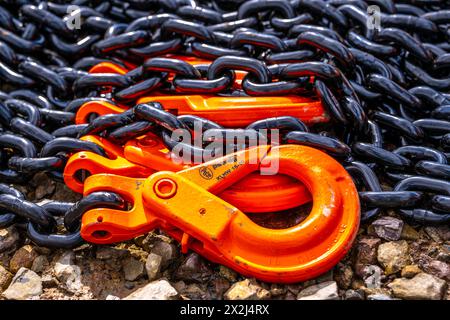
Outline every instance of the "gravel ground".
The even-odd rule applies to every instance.
[[[0,229],[0,299],[223,299],[233,300],[242,299],[351,299],[355,300],[428,299],[450,299],[450,230],[449,226],[435,227],[426,227],[408,224],[392,212],[387,211],[370,224],[362,226],[351,251],[333,270],[313,280],[289,285],[270,284],[243,277],[223,266],[212,264],[194,253],[182,255],[178,244],[162,233],[154,232],[114,246],[99,246],[86,244],[74,250],[52,250],[34,246],[16,228]],[[45,174],[37,174],[27,187],[17,187],[26,193],[27,198],[39,202],[48,199],[75,201],[80,197],[62,184],[49,180]]]

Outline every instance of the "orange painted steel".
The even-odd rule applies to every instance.
[[[140,98],[137,103],[159,102],[167,112],[177,115],[195,115],[215,122],[225,127],[245,127],[255,121],[271,117],[292,116],[297,118],[308,124],[327,122],[329,118],[319,101],[315,101],[308,98],[297,96],[263,97],[233,97],[206,95],[176,95],[166,96],[162,95]],[[101,101],[90,101],[82,105],[77,112],[75,120],[77,124],[87,123],[89,114],[94,114],[103,115],[111,113],[120,113],[126,110],[126,107],[117,106],[107,102]]]
[[[109,158],[102,157],[94,153],[85,151],[76,153],[69,158],[64,171],[64,180],[67,186],[76,192],[82,193],[84,184],[80,179],[78,174],[82,169],[90,174],[106,173],[139,178],[147,177],[157,171],[178,171],[193,166],[184,164],[178,159],[173,159],[174,155],[165,147],[160,138],[152,133],[148,133],[144,136],[128,141],[124,148],[114,144],[103,138],[88,135],[81,138],[84,140],[94,142],[105,150]],[[304,185],[289,177],[282,175],[261,176],[257,173],[252,173],[221,193],[220,197],[232,204],[239,207],[242,211],[251,213],[264,212],[276,212],[297,207],[311,201],[311,195]]]
[[[79,178],[78,173],[82,170],[90,174],[111,173],[133,177],[145,177],[155,172],[153,169],[133,163],[125,159],[122,147],[114,144],[103,138],[89,135],[81,138],[83,140],[93,142],[97,144],[103,148],[107,154],[108,158],[106,158],[92,152],[84,151],[75,153],[70,157],[65,166],[63,176],[65,184],[71,189],[76,192],[81,193],[83,192],[84,184]]]
[[[321,151],[309,147],[294,145],[285,145],[276,147],[263,146],[249,149],[178,172],[161,171],[143,179],[106,174],[94,175],[86,178],[84,195],[99,191],[119,192],[131,205],[131,209],[127,211],[102,208],[87,211],[82,218],[81,235],[86,241],[103,244],[128,240],[157,228],[161,229],[181,243],[183,253],[191,249],[210,260],[227,266],[242,274],[270,282],[291,283],[313,278],[332,268],[348,251],[356,235],[359,224],[360,206],[357,191],[351,177],[339,163]],[[256,224],[237,208],[216,196],[246,175],[259,170],[269,170],[275,163],[280,163],[278,172],[302,181],[309,189],[313,198],[313,205],[309,216],[296,226],[283,229],[269,229]]]
[[[311,201],[311,195],[304,185],[292,178],[284,175],[276,175],[262,176],[258,173],[253,173],[248,175],[228,188],[220,194],[220,197],[232,204],[239,207],[242,211],[251,213],[264,212],[276,212],[298,207]],[[174,171],[182,170],[183,166],[180,159],[174,159],[175,156],[163,145],[159,137],[152,134],[130,141],[125,145],[124,152],[125,158],[134,163],[145,166],[150,166],[157,171],[167,170]],[[193,165],[184,165],[185,168]]]

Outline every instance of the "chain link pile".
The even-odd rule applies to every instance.
[[[450,218],[450,85],[450,2],[445,0],[385,1],[328,0],[231,0],[196,1],[192,0],[110,1],[5,1],[0,1],[0,82],[4,91],[0,91],[0,228],[15,225],[26,227],[28,236],[39,245],[71,248],[82,242],[78,229],[83,212],[96,207],[124,208],[124,199],[112,193],[97,191],[75,204],[54,202],[41,206],[26,200],[23,194],[8,184],[25,184],[37,172],[45,172],[54,179],[61,180],[65,163],[71,153],[84,150],[107,156],[99,145],[78,139],[85,134],[98,134],[119,145],[150,131],[159,135],[170,150],[178,143],[170,138],[173,131],[180,128],[191,129],[193,121],[202,121],[205,129],[228,131],[214,122],[194,116],[176,116],[162,109],[158,103],[136,104],[137,99],[157,91],[166,94],[212,94],[220,96],[260,96],[299,95],[320,99],[331,119],[329,123],[307,126],[293,117],[261,119],[245,129],[280,129],[282,142],[311,146],[327,152],[341,162],[355,180],[363,206],[362,221],[367,221],[387,208],[395,209],[400,216],[424,224],[449,224]],[[75,112],[86,102],[99,100],[130,107],[122,114],[99,116],[87,124],[74,125]],[[112,62],[130,71],[126,73],[88,73],[88,69],[102,62]],[[367,27],[369,5],[379,5],[381,30]],[[208,65],[192,65],[176,56],[192,56],[213,61]],[[58,228],[55,216],[64,216],[65,235],[55,233]],[[236,74],[245,71],[241,86],[236,86]],[[193,154],[205,152],[202,148],[190,147]],[[80,29],[70,28],[80,16]],[[79,10],[69,11],[74,4]]]

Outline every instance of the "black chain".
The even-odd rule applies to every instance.
[[[296,118],[286,117],[263,119],[247,126],[246,130],[280,128],[282,142],[312,146],[327,152],[343,164],[355,180],[363,207],[362,221],[376,217],[383,208],[391,208],[404,217],[422,223],[449,223],[450,216],[450,87],[450,2],[445,0],[399,1],[306,0],[192,1],[177,0],[133,1],[4,1],[0,2],[0,81],[3,86],[0,92],[0,180],[0,228],[14,224],[25,227],[29,237],[39,245],[67,248],[80,245],[79,220],[84,212],[96,206],[123,208],[124,202],[119,195],[103,192],[92,194],[74,205],[55,202],[41,206],[26,201],[23,194],[6,184],[24,184],[37,172],[47,172],[50,177],[61,180],[65,162],[72,153],[85,150],[107,157],[105,150],[93,143],[78,139],[85,134],[97,134],[119,145],[148,132],[157,133],[170,150],[179,142],[171,139],[175,129],[192,129],[193,121],[201,121],[204,129],[225,134],[231,131],[211,121],[194,116],[177,116],[163,110],[158,103],[136,104],[137,98],[157,92],[165,94],[213,94],[223,96],[253,96],[300,95],[320,99],[331,118],[330,123],[307,126]],[[99,116],[86,124],[74,125],[75,112],[86,102],[98,100],[128,106],[129,110],[121,114]],[[87,73],[90,68],[101,62],[111,62],[129,71],[125,73]],[[368,28],[368,6],[374,4],[380,7],[381,30]],[[214,61],[208,65],[191,65],[176,56],[186,55]],[[185,142],[185,149],[192,155],[204,155],[205,150]],[[235,76],[238,71],[246,71],[240,87],[236,86]],[[79,30],[71,28],[78,14],[81,18]],[[64,215],[64,226],[57,227],[57,215]],[[70,5],[78,5],[78,12],[67,13]]]

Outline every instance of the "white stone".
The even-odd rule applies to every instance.
[[[308,287],[299,292],[297,299],[300,300],[339,300],[337,283],[334,281],[327,281],[319,284]]]
[[[122,300],[172,300],[177,299],[178,293],[171,285],[167,280],[157,280],[159,281],[154,281],[139,289],[135,291],[128,296]]]

